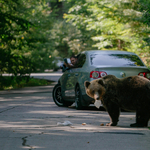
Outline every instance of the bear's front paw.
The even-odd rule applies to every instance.
[[[116,126],[117,124],[118,123],[114,123],[110,122],[112,123],[107,123],[106,126]]]

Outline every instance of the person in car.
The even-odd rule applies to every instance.
[[[70,57],[71,64],[69,63],[64,62],[64,65],[69,68],[76,68],[77,67],[78,59],[77,57],[73,55],[73,56]]]

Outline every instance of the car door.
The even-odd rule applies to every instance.
[[[77,68],[73,68],[71,69],[71,73],[69,79],[70,84],[68,85],[70,85],[69,88],[70,97],[73,98],[75,97],[75,88],[77,83],[81,84],[79,82],[82,77],[83,72],[83,68],[82,67],[84,64],[86,60],[86,55],[83,53],[82,55],[81,53],[78,59],[78,61]]]
[[[74,84],[74,79],[73,78],[74,74],[74,70],[72,69],[70,69],[70,74],[68,75],[67,86],[68,91],[69,95],[69,98],[73,98],[71,95],[71,91],[73,90]]]
[[[68,71],[70,71],[68,75],[68,78],[66,84],[66,93],[68,97],[68,98],[73,99],[74,99],[74,95],[75,97],[74,92],[74,88],[76,83],[76,79],[75,78],[77,77],[78,73],[78,68],[72,68]]]
[[[69,91],[70,92],[69,90],[70,86],[70,82],[71,70],[66,70],[62,76],[60,81],[61,83],[62,91],[62,95],[64,99],[68,98],[70,95]]]

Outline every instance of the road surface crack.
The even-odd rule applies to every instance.
[[[34,149],[32,146],[28,145],[27,144],[27,140],[28,136],[26,136],[22,138],[22,142],[23,140],[22,145],[22,146],[30,148],[28,149],[30,150]]]

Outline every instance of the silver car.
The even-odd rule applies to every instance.
[[[90,98],[86,93],[84,85],[85,80],[86,81],[91,81],[96,79],[101,78],[107,75],[114,75],[119,78],[122,78],[130,76],[137,75],[143,76],[149,79],[150,79],[150,72],[149,70],[138,56],[134,53],[122,51],[104,50],[93,50],[89,51],[85,51],[79,54],[78,61],[78,66],[77,68],[67,69],[60,78],[57,85],[54,87],[53,92],[53,99],[56,105],[61,106],[70,106],[75,102],[76,109],[83,109],[84,107],[94,103],[94,99]]]

